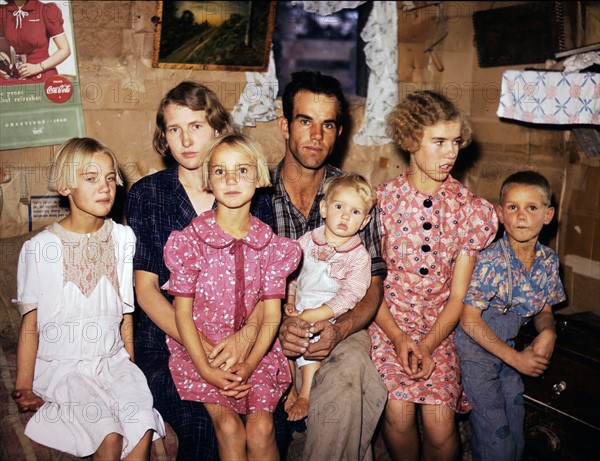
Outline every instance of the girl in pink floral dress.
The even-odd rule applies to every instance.
[[[229,134],[219,138],[209,147],[203,165],[203,183],[215,196],[217,208],[198,215],[185,230],[172,232],[165,247],[165,262],[171,273],[167,288],[175,298],[175,320],[183,345],[168,337],[167,341],[171,354],[169,365],[175,384],[182,399],[203,402],[215,427],[220,460],[278,459],[273,421],[273,413],[280,398],[291,382],[290,369],[276,336],[281,318],[281,299],[285,296],[286,278],[298,265],[301,255],[300,245],[290,239],[277,237],[269,227],[250,214],[250,204],[256,188],[269,185],[269,173],[260,146],[244,135]],[[243,326],[260,300],[265,304],[261,323],[257,325],[254,345],[245,361],[235,364],[230,369],[210,367],[208,357],[211,347]],[[235,388],[240,390],[236,398],[224,396],[223,391]],[[240,415],[253,415],[242,420]]]
[[[460,317],[463,297],[466,293],[478,251],[491,242],[497,229],[497,219],[491,204],[475,195],[449,174],[461,149],[471,141],[471,128],[454,105],[442,95],[428,91],[418,91],[408,95],[387,117],[389,133],[400,148],[411,155],[407,171],[377,189],[385,245],[384,254],[389,271],[384,282],[384,300],[369,331],[372,343],[372,358],[389,391],[383,427],[384,440],[393,459],[418,460],[420,451],[417,410],[420,410],[423,429],[423,460],[455,459],[458,454],[459,442],[455,421],[455,412],[464,412],[468,405],[462,396],[459,363],[453,341],[453,331]]]

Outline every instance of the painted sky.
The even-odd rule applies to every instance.
[[[247,16],[250,2],[246,1],[176,1],[176,7],[179,15],[186,10],[191,11],[194,15],[197,23],[201,23],[207,21],[214,26],[218,26],[223,22],[229,19],[232,14],[238,14],[243,16]]]

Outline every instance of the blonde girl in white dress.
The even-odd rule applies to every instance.
[[[92,460],[149,460],[151,441],[165,434],[163,419],[153,407],[153,400],[144,375],[133,362],[133,309],[132,264],[135,240],[132,230],[107,218],[115,198],[116,186],[122,184],[114,154],[103,144],[91,138],[72,138],[59,149],[50,171],[50,187],[69,200],[70,214],[59,222],[52,224],[24,244],[20,254],[17,279],[18,305],[22,318],[17,357],[17,375],[13,397],[22,412],[38,410],[27,424],[25,434],[36,442],[79,457],[92,456]]]

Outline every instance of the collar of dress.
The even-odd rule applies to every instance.
[[[264,249],[271,241],[274,235],[272,229],[253,216],[251,216],[251,227],[247,235],[242,239],[236,239],[227,233],[217,224],[215,216],[215,210],[208,210],[193,220],[191,224],[199,240],[208,246],[215,249],[222,249],[233,246],[245,245],[257,251]]]
[[[15,11],[21,10],[25,12],[30,12],[35,10],[39,3],[39,0],[28,0],[22,7],[18,7],[14,2],[10,3],[7,4],[8,10],[13,16]]]
[[[108,240],[111,234],[114,224],[111,219],[105,219],[105,220],[101,228],[97,231],[89,234],[85,234],[73,232],[66,229],[57,222],[52,223],[46,227],[49,231],[59,237],[62,242],[73,244],[77,244],[83,241],[86,243],[93,242],[104,242]]]
[[[311,231],[312,240],[316,246],[328,246],[334,249],[336,253],[347,253],[351,251],[360,246],[362,242],[359,236],[357,235],[352,236],[348,241],[339,247],[335,247],[328,244],[325,240],[325,225]]]

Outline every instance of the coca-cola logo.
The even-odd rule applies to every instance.
[[[45,92],[48,99],[56,103],[63,103],[67,101],[71,98],[73,91],[73,86],[71,82],[66,78],[61,76],[53,76],[46,81],[45,88]]]

